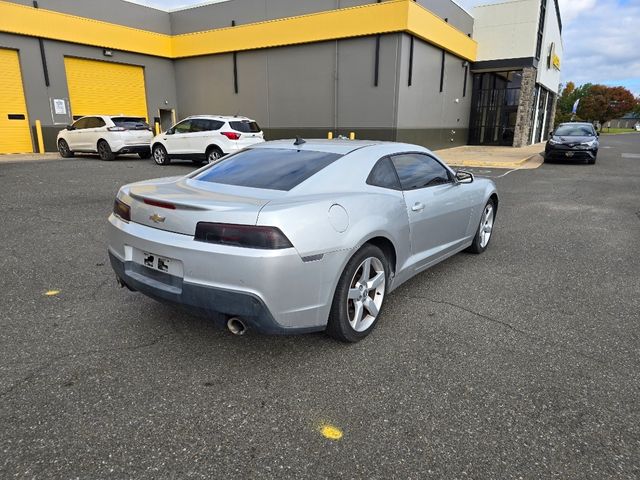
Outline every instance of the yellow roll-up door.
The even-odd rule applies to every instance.
[[[0,91],[2,95],[2,101],[0,101],[0,153],[20,153],[33,152],[33,148],[24,92],[18,52],[14,50],[0,49]]]
[[[90,115],[118,115],[137,116],[147,118],[147,110],[144,75],[144,71],[142,67],[93,60],[65,57],[65,65],[72,113],[74,117]]]

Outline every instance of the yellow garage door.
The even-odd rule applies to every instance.
[[[27,112],[18,52],[14,50],[0,49],[0,92],[2,92],[2,101],[0,101],[0,153],[18,153],[33,152],[32,142]]]
[[[65,57],[65,65],[72,113],[74,117],[90,115],[120,115],[137,116],[147,118],[147,110],[144,75],[144,71],[142,67],[126,65],[108,62]]]

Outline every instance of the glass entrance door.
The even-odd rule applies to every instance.
[[[474,74],[472,105],[470,124],[469,143],[477,145],[502,145],[511,146],[513,142],[519,101],[522,76],[522,71],[510,71],[506,72],[496,72]]]

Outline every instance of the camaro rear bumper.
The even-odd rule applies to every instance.
[[[189,283],[166,273],[154,271],[131,261],[122,261],[109,250],[110,262],[117,276],[129,287],[159,301],[168,302],[182,306],[215,321],[220,326],[224,326],[228,317],[240,317],[245,323],[249,329],[265,334],[286,334],[295,332],[299,333],[318,330],[318,328],[303,328],[297,329],[285,328],[276,322],[265,304],[260,298],[245,292],[239,292]]]
[[[169,232],[122,220],[111,214],[108,229],[110,262],[117,276],[129,287],[157,300],[178,304],[204,315],[221,324],[233,316],[240,317],[250,329],[269,334],[289,334],[324,330],[339,274],[348,255],[347,251],[325,255],[321,260],[304,262],[295,249],[275,250],[256,250],[197,242],[190,236]],[[181,274],[175,275],[142,265],[139,255],[143,252],[166,258],[181,265]]]

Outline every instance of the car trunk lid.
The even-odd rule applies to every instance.
[[[128,193],[131,210],[131,220],[136,223],[159,229],[194,236],[197,222],[208,222],[255,225],[260,211],[269,201],[282,195],[284,192],[226,185],[181,178],[177,180],[148,182],[133,185],[129,187]]]

